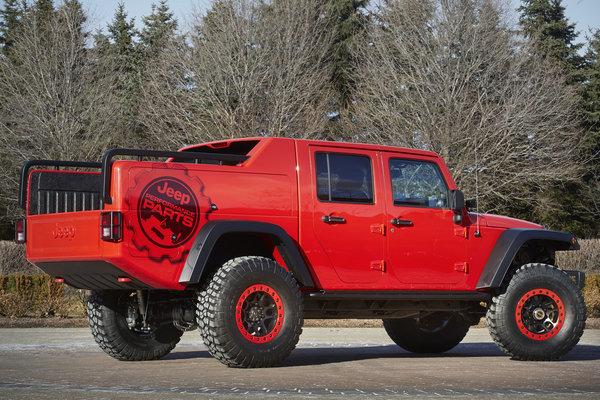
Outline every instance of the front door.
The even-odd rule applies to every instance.
[[[464,279],[469,267],[464,263],[466,247],[465,229],[454,224],[453,219],[454,212],[448,208],[449,188],[440,170],[435,162],[416,158],[401,158],[391,153],[383,153],[383,162],[387,172],[386,176],[387,222],[391,225],[388,237],[389,271],[401,282],[407,284],[406,288],[418,289],[428,285],[443,285],[454,284]]]
[[[313,226],[316,237],[341,281],[348,283],[373,283],[380,279],[385,269],[384,255],[385,235],[383,198],[378,198],[377,189],[383,184],[381,175],[374,175],[373,171],[380,171],[380,168],[373,168],[374,163],[380,162],[380,153],[373,151],[352,150],[352,153],[338,151],[334,148],[315,146],[311,146],[310,156],[314,166],[313,182],[316,192],[313,201]]]

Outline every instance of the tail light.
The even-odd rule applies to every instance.
[[[15,220],[15,242],[19,244],[24,244],[26,241],[26,222],[25,218],[19,218]]]
[[[119,242],[122,238],[122,214],[119,212],[112,211],[110,212],[105,212],[101,213],[100,231],[101,239],[106,241]]]

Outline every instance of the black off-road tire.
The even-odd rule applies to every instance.
[[[543,264],[526,264],[514,272],[505,283],[498,294],[494,296],[488,309],[486,318],[490,334],[501,350],[516,360],[547,361],[558,359],[570,351],[578,342],[585,327],[586,309],[583,297],[580,290],[567,274],[554,266]]]
[[[207,330],[209,321],[206,317],[206,306],[209,302],[208,293],[208,289],[211,282],[216,272],[216,270],[207,275],[201,282],[197,290],[196,315],[196,322],[198,331],[204,343],[206,343],[208,339],[204,339],[205,332],[209,332]]]
[[[227,366],[244,368],[271,367],[283,361],[295,347],[302,331],[303,317],[303,302],[297,283],[289,272],[272,260],[262,257],[239,257],[226,262],[214,275],[205,290],[200,290],[197,308],[197,321],[203,340],[211,355]]]
[[[129,328],[126,321],[127,303],[131,292],[114,290],[112,291],[93,291],[88,298],[87,308],[89,325],[95,340],[103,351],[112,357],[122,361],[140,361],[160,359],[174,349],[183,332],[171,324],[162,325],[148,332],[138,332]]]
[[[460,343],[465,336],[469,329],[470,323],[464,318],[460,314],[448,312],[436,312],[422,318],[383,319],[383,325],[390,338],[399,346],[408,351],[416,353],[441,353],[450,350]]]

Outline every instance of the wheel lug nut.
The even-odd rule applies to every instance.
[[[534,318],[538,320],[542,320],[545,316],[545,313],[543,309],[539,308],[538,308],[534,310],[533,314]]]

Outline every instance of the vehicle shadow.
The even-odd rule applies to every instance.
[[[291,354],[279,367],[290,367],[331,364],[346,362],[386,358],[409,359],[432,358],[461,358],[508,357],[493,343],[462,343],[446,353],[434,354],[418,354],[408,352],[395,345],[387,345],[356,347],[304,347],[296,348]],[[586,345],[578,345],[558,362],[600,360],[600,346]],[[196,350],[194,351],[175,351],[165,356],[162,360],[179,360],[213,358],[206,350]]]
[[[395,345],[390,345],[363,347],[301,348],[294,350],[290,357],[282,363],[280,367],[286,367],[312,365],[319,365],[333,363],[385,358],[410,359],[433,358],[447,359],[458,358],[508,357],[493,343],[483,343],[470,343],[460,344],[448,352],[437,354],[420,354],[408,352]],[[578,345],[572,351],[557,362],[600,360],[600,346],[586,345]]]
[[[178,360],[193,359],[212,358],[209,352],[205,350],[191,351],[181,351],[175,350],[164,357],[160,360]]]
[[[470,344],[460,345],[448,352],[437,354],[420,354],[408,352],[395,345],[388,345],[357,347],[335,347],[297,348],[280,366],[285,367],[315,365],[386,358],[408,359],[425,358],[481,357],[500,356],[505,356],[494,344],[484,343],[468,343]]]
[[[573,350],[562,358],[561,361],[587,361],[600,360],[600,345],[597,346],[593,345],[577,345]]]

